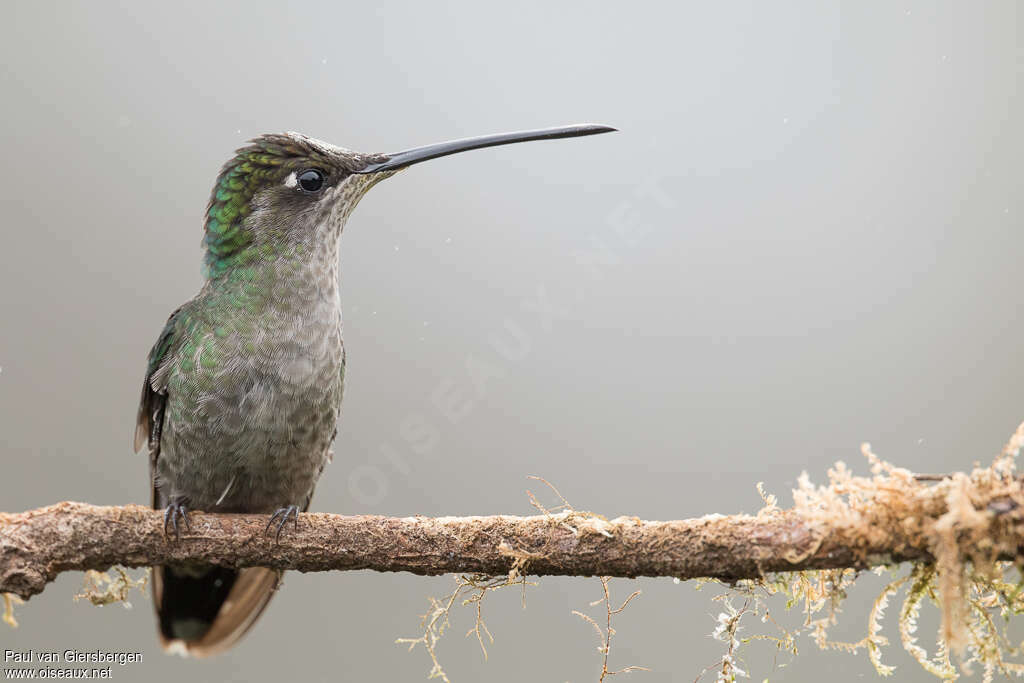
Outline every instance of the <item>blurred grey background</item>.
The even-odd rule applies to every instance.
[[[858,444],[917,471],[943,471],[990,459],[1024,416],[1021,293],[1022,26],[1020,4],[915,1],[613,4],[345,3],[6,3],[0,35],[3,245],[0,272],[1,509],[13,512],[67,499],[107,504],[148,501],[146,459],[129,448],[145,356],[170,311],[200,287],[200,220],[215,174],[234,149],[261,131],[297,130],[356,150],[385,151],[475,134],[586,121],[617,125],[620,134],[485,150],[424,164],[374,189],[357,209],[343,240],[342,273],[349,372],[336,456],[317,489],[313,510],[397,515],[530,514],[526,488],[551,504],[555,498],[526,475],[545,476],[581,509],[662,519],[757,510],[759,480],[784,501],[802,469],[818,482],[838,458],[865,473]],[[135,595],[133,610],[71,602],[82,577],[70,573],[19,610],[20,629],[0,628],[0,648],[139,650],[145,663],[114,670],[114,679],[155,681],[426,680],[429,658],[392,642],[415,634],[429,595],[447,593],[453,579],[365,573],[288,575],[286,586],[248,637],[225,657],[196,663],[160,654],[148,598]],[[522,608],[517,590],[488,596],[485,615],[496,640],[484,662],[464,608],[438,650],[453,681],[594,681],[601,666],[593,631],[573,614],[601,595],[595,579],[543,579]],[[611,666],[646,665],[635,681],[691,681],[723,651],[708,635],[715,626],[714,588],[665,580],[613,581],[613,597],[644,592],[617,620]],[[755,681],[872,680],[876,675],[864,654],[822,653],[806,638],[796,661],[755,643],[744,656]],[[881,585],[871,576],[854,590],[833,636],[858,641],[867,630],[864,609]],[[900,680],[931,680],[903,652],[891,621],[887,654]],[[437,391],[462,391],[467,413],[454,423],[437,406]],[[510,323],[526,335],[527,349],[511,359],[495,352]],[[482,363],[500,375],[475,388],[468,367]],[[558,310],[552,317],[536,313],[539,297]],[[771,631],[752,619],[744,635]]]

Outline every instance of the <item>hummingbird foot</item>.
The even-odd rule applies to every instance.
[[[299,509],[297,505],[291,505],[278,509],[272,514],[265,530],[265,534],[269,532],[274,524],[275,520],[278,520],[276,527],[275,541],[279,541],[283,528],[290,518],[293,520],[295,529],[297,530]]]
[[[180,531],[178,523],[179,519],[183,520],[188,531],[191,531],[191,528],[186,505],[180,501],[173,501],[165,508],[164,515],[164,532],[165,538],[168,534],[168,524],[173,528],[176,541],[180,541]]]

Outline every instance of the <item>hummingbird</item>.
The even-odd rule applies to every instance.
[[[269,514],[266,532],[280,534],[289,521],[297,525],[299,511],[307,511],[317,482],[330,457],[343,397],[345,362],[338,277],[340,235],[357,202],[377,183],[416,163],[474,149],[523,142],[599,134],[617,130],[604,125],[582,124],[461,139],[385,154],[363,154],[293,132],[256,136],[223,166],[215,182],[204,217],[204,283],[198,294],[171,313],[148,356],[134,436],[135,451],[148,449],[152,507],[164,510],[164,535],[180,540],[180,526],[189,527],[189,510]],[[160,640],[166,651],[201,657],[219,653],[233,645],[256,621],[281,583],[281,571],[258,567],[236,569],[195,562],[154,567],[152,586]]]

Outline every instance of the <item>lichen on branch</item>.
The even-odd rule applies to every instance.
[[[72,570],[104,570],[115,565],[131,567],[195,561],[234,567],[258,566],[305,571],[369,569],[431,575],[450,573],[484,576],[562,576],[711,578],[730,583],[752,581],[771,586],[772,573],[854,569],[913,562],[912,574],[882,595],[875,611],[880,615],[886,599],[909,582],[912,587],[900,615],[905,623],[914,618],[922,597],[934,595],[943,612],[942,651],[929,667],[945,672],[949,653],[973,652],[973,659],[1009,671],[1000,654],[977,655],[990,645],[989,610],[1022,611],[1024,602],[1004,577],[1007,567],[1024,565],[1024,492],[1014,464],[1024,441],[1024,423],[990,466],[944,475],[917,475],[878,459],[866,444],[861,450],[871,466],[871,476],[856,476],[841,461],[828,471],[828,484],[813,485],[806,473],[799,477],[792,507],[784,509],[758,486],[766,505],[755,515],[711,515],[687,520],[647,521],[632,517],[607,518],[567,507],[555,513],[538,505],[540,516],[414,517],[347,516],[318,513],[300,514],[298,527],[277,538],[266,533],[266,515],[192,513],[191,526],[178,540],[165,536],[162,513],[140,506],[104,507],[68,502],[20,513],[0,513],[0,592],[27,598],[42,591],[60,572]],[[901,637],[910,654],[919,655],[912,630],[901,622]],[[866,647],[874,662],[882,639],[870,637],[850,648]]]

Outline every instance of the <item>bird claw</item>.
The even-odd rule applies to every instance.
[[[276,527],[275,541],[279,542],[283,528],[289,519],[293,520],[295,529],[298,530],[298,520],[299,508],[295,505],[289,505],[275,511],[270,518],[265,531],[265,535],[269,532],[275,521],[280,518]]]
[[[178,518],[184,520],[187,531],[191,531],[191,526],[186,505],[181,501],[171,502],[165,509],[164,514],[164,527],[163,527],[165,538],[168,534],[168,525],[170,524],[173,528],[176,542],[180,540],[180,530],[178,524]]]

